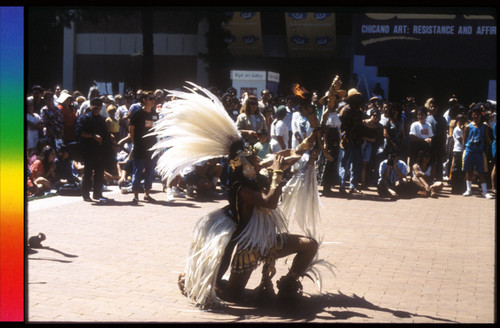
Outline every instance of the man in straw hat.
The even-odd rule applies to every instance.
[[[362,109],[364,101],[363,95],[356,89],[352,88],[347,93],[346,101],[347,105],[341,109],[339,116],[341,121],[341,147],[344,151],[344,155],[342,161],[342,165],[344,169],[343,176],[339,177],[341,178],[341,192],[345,192],[345,183],[348,173],[350,176],[349,189],[349,193],[354,194],[361,194],[362,192],[357,188],[360,181],[362,162],[361,150],[362,140],[361,128],[363,116]]]

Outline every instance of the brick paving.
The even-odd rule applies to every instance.
[[[306,277],[303,282],[306,301],[293,310],[275,306],[230,305],[217,311],[201,311],[181,294],[177,286],[177,276],[182,271],[194,224],[204,213],[228,204],[221,198],[202,202],[189,199],[167,203],[160,184],[155,183],[153,196],[159,201],[153,204],[140,201],[139,205],[132,205],[132,194],[121,194],[116,187],[104,194],[116,200],[111,204],[85,203],[80,197],[58,196],[29,201],[27,208],[27,232],[29,237],[43,231],[47,238],[42,244],[46,247],[27,254],[26,305],[26,322],[164,322],[168,323],[209,322],[256,322],[375,323],[496,323],[495,236],[496,201],[479,197],[479,190],[474,186],[476,194],[470,197],[452,195],[446,186],[440,199],[378,200],[374,187],[363,196],[350,199],[338,197],[322,198],[320,230],[324,236],[320,256],[336,266],[335,276],[324,269],[322,293]],[[277,271],[274,282],[285,273],[290,262],[280,259],[277,263]],[[256,269],[247,288],[257,287],[260,278],[260,269]],[[293,223],[290,231],[298,232]]]

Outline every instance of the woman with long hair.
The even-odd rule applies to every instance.
[[[416,163],[414,163],[412,167],[413,177],[412,179],[418,187],[420,191],[417,193],[421,196],[425,196],[426,197],[430,195],[432,197],[437,198],[437,193],[443,189],[443,181],[436,181],[435,176],[435,167],[431,165],[430,158],[430,153],[425,150],[421,150],[417,155]]]
[[[258,141],[257,132],[262,129],[266,129],[265,118],[260,111],[258,105],[258,101],[257,97],[253,95],[249,95],[243,103],[236,121],[237,128],[244,137],[246,141],[253,145]]]
[[[28,190],[36,185],[37,187],[46,191],[50,191],[53,187],[57,181],[55,171],[56,167],[55,163],[56,153],[54,149],[50,146],[46,146],[37,157],[37,158],[29,168],[30,172],[31,172],[33,181],[28,180]]]

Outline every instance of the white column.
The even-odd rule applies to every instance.
[[[62,83],[64,88],[72,92],[73,91],[74,75],[74,67],[75,45],[75,33],[74,22],[71,22],[71,28],[64,28],[63,45],[63,78]]]
[[[207,53],[207,48],[205,34],[208,30],[208,22],[206,18],[199,22],[198,27],[198,38],[197,42],[198,46],[198,53],[202,52],[203,53]],[[208,81],[207,63],[205,62],[198,56],[197,63],[197,83],[202,86],[207,87]]]

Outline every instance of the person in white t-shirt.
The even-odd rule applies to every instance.
[[[299,145],[300,145],[303,140],[313,132],[313,130],[307,118],[303,108],[299,106],[299,109],[294,112],[292,116],[291,126],[292,128],[292,139],[291,146],[293,150]]]
[[[283,104],[276,109],[276,116],[275,120],[271,123],[270,130],[271,141],[270,141],[272,153],[276,153],[280,151],[288,148],[289,135],[287,126],[284,121],[285,116],[286,118],[287,112],[286,108]]]
[[[463,143],[462,145],[463,133],[467,120],[464,114],[458,114],[456,117],[457,124],[453,130],[452,135],[454,143],[453,148],[453,153],[451,171],[451,180],[452,194],[461,194],[465,191],[464,174],[462,167]]]
[[[26,105],[27,110],[26,117],[27,128],[26,133],[27,146],[28,156],[32,154],[35,149],[39,139],[40,133],[43,127],[41,116],[34,112],[34,108],[32,99],[31,101],[27,100]]]
[[[410,151],[410,165],[413,165],[416,161],[417,155],[421,150],[430,151],[430,147],[432,140],[433,135],[432,128],[430,124],[426,122],[427,113],[427,109],[424,107],[420,107],[417,111],[417,121],[413,122],[410,127],[410,132],[409,132],[411,144]]]

